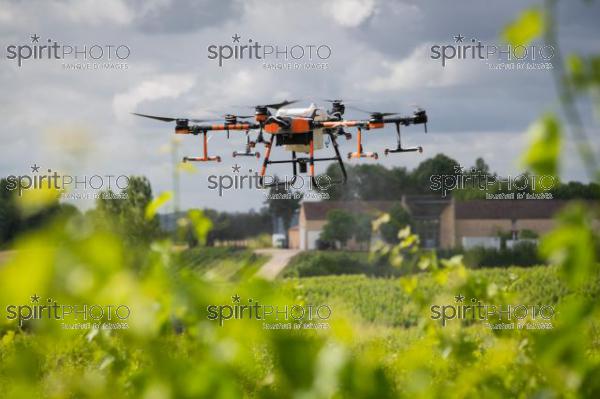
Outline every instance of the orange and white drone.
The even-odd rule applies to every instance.
[[[175,134],[183,134],[202,135],[203,145],[202,157],[184,157],[183,161],[207,162],[212,161],[221,162],[221,156],[208,156],[208,131],[226,131],[228,138],[230,131],[241,131],[246,133],[246,146],[244,152],[234,151],[232,157],[247,156],[260,158],[260,154],[253,150],[258,143],[265,144],[266,151],[260,175],[261,185],[269,164],[292,163],[294,180],[297,176],[299,167],[300,173],[308,173],[313,182],[315,178],[314,163],[322,161],[337,161],[340,167],[342,179],[335,183],[345,183],[347,177],[336,139],[343,135],[348,140],[353,137],[344,128],[357,128],[357,150],[347,154],[348,159],[370,158],[378,159],[378,152],[365,152],[362,145],[362,132],[385,128],[385,124],[395,124],[397,139],[397,148],[384,150],[385,155],[392,153],[422,151],[422,147],[403,148],[401,142],[400,126],[407,126],[413,124],[424,124],[426,133],[428,117],[424,109],[417,108],[412,116],[402,117],[396,113],[384,112],[373,112],[352,108],[370,114],[369,119],[359,120],[348,120],[343,118],[346,106],[342,100],[324,100],[332,104],[330,110],[311,104],[306,108],[286,108],[297,101],[286,101],[255,106],[255,115],[241,115],[227,114],[216,124],[207,124],[217,120],[177,118],[164,117],[134,113],[139,116],[167,122],[175,122]],[[324,138],[328,135],[336,156],[315,158],[315,152],[324,148]],[[274,144],[291,152],[291,159],[283,160],[270,160]],[[256,140],[251,140],[250,132],[257,132]],[[271,138],[264,140],[264,133],[269,134]],[[244,120],[254,118],[253,122]],[[307,156],[298,156],[298,154],[307,154]]]

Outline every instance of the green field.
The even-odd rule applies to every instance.
[[[416,324],[419,316],[412,305],[410,296],[405,293],[397,278],[372,278],[362,275],[343,275],[341,276],[329,276],[287,279],[283,284],[290,293],[296,296],[300,296],[310,303],[332,303],[358,317],[361,321],[395,327],[404,327]],[[555,267],[547,266],[538,266],[529,268],[512,267],[505,269],[480,269],[472,272],[474,278],[482,278],[499,286],[504,286],[517,296],[519,301],[530,304],[556,304],[566,296],[574,294],[561,280]],[[431,298],[433,304],[436,297],[447,297],[458,294],[450,291],[440,290],[430,274],[424,273],[418,276],[418,288],[424,296]],[[597,295],[600,291],[600,280],[596,280],[594,284],[588,287],[586,293],[590,295]]]
[[[600,355],[600,332],[597,302],[600,286],[597,264],[585,274],[585,279],[574,286],[564,268],[556,266],[517,267],[470,270],[457,259],[444,260],[415,274],[393,269],[386,277],[351,266],[353,274],[341,275],[342,259],[356,258],[355,254],[337,253],[329,275],[310,277],[283,277],[270,282],[251,277],[266,260],[248,250],[200,247],[180,252],[166,239],[134,251],[111,233],[99,229],[83,237],[77,231],[57,225],[22,238],[16,245],[16,252],[0,268],[0,280],[14,282],[0,291],[1,304],[33,304],[28,297],[35,294],[65,304],[129,304],[133,313],[125,330],[65,330],[56,319],[26,320],[21,326],[5,317],[0,320],[0,384],[3,398],[47,397],[52,398],[250,398],[535,397],[596,397]],[[454,305],[457,294],[492,304],[553,305],[557,310],[551,330],[494,331],[477,322],[452,320],[445,327],[431,318],[430,305]],[[208,318],[209,306],[231,306],[238,295],[243,303],[282,305],[328,305],[332,311],[326,329],[266,330],[262,321],[247,318],[226,320],[221,324]],[[319,254],[310,269],[314,271],[328,254]]]

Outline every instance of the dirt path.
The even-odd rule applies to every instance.
[[[270,256],[270,259],[261,268],[257,273],[257,275],[268,280],[274,280],[287,265],[291,258],[302,251],[295,249],[259,249],[254,252],[261,255]]]

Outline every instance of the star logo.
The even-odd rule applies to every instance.
[[[241,297],[237,294],[236,293],[233,297],[232,295],[232,301],[235,303],[240,303],[240,301]]]
[[[39,168],[41,167],[37,166],[37,164],[33,164],[35,165],[31,166],[31,169],[33,173],[35,173],[39,172]]]
[[[232,171],[235,173],[239,173],[241,167],[237,164],[236,163],[233,167],[232,165]]]
[[[458,294],[460,295],[455,296],[455,301],[458,302],[463,302],[465,298],[462,294]]]
[[[35,34],[31,36],[30,35],[32,43],[38,43],[40,38],[40,36],[36,34]]]
[[[232,37],[234,43],[239,43],[241,36],[240,37],[237,33],[233,36]]]
[[[458,36],[454,36],[454,38],[456,43],[462,43],[465,37],[460,34],[456,35]]]
[[[40,298],[37,294],[33,294],[35,295],[31,296],[31,302],[34,303],[38,303]]]

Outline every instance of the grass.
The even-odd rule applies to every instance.
[[[179,260],[182,268],[188,268],[202,274],[206,277],[216,280],[232,280],[237,281],[243,276],[249,276],[255,273],[266,262],[267,257],[255,253],[251,250],[231,247],[203,247],[201,248],[192,248],[181,253]]]
[[[364,274],[370,276],[400,276],[401,270],[393,268],[387,261],[373,263],[369,261],[369,252],[327,251],[304,251],[294,257],[282,273],[282,277],[310,277],[315,276],[338,275]]]

